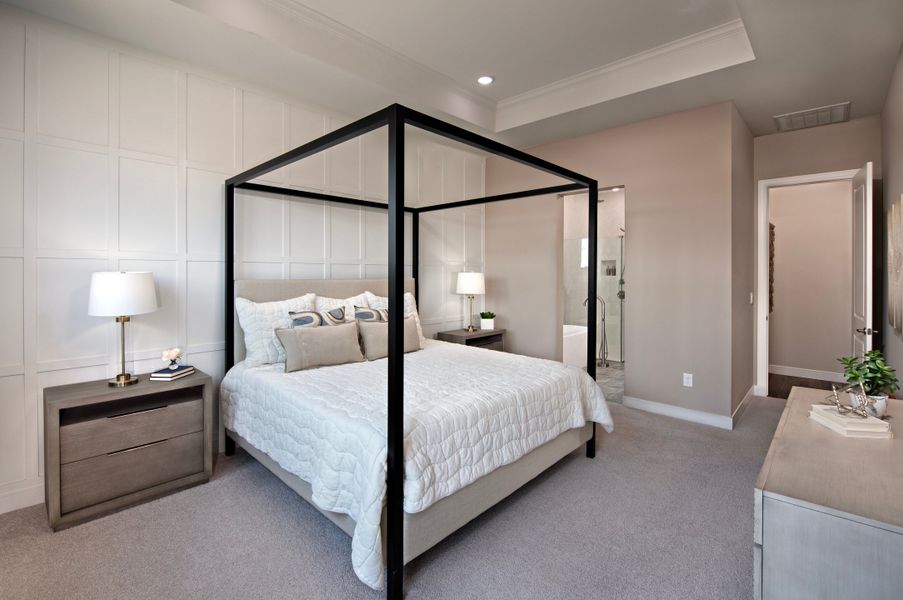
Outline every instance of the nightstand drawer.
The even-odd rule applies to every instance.
[[[195,432],[202,431],[204,426],[204,408],[202,398],[185,393],[178,395],[164,396],[145,403],[126,404],[120,403],[106,407],[106,415],[96,409],[86,420],[80,420],[78,414],[72,415],[70,423],[66,424],[67,416],[62,416],[63,422],[60,428],[60,463],[65,464]]]
[[[502,351],[504,350],[502,341],[497,339],[489,339],[485,340],[473,341],[467,345],[493,350]]]
[[[63,514],[196,473],[204,471],[204,435],[201,431],[62,465],[60,470],[61,488],[61,510]]]

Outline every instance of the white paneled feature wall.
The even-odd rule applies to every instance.
[[[348,117],[273,94],[0,5],[0,281],[0,511],[42,502],[42,391],[45,386],[108,377],[117,372],[117,331],[114,321],[86,315],[90,273],[100,270],[149,270],[155,273],[162,306],[158,312],[133,318],[128,330],[127,368],[140,374],[160,367],[159,352],[174,345],[186,349],[188,361],[220,379],[223,375],[224,323],[222,295],[224,273],[223,180],[234,173],[349,122]],[[382,277],[388,268],[385,212],[281,197],[239,195],[238,276],[260,278]],[[423,219],[421,301],[425,329],[430,332],[463,323],[463,307],[452,282],[457,269],[483,269],[483,214],[481,208],[437,212]],[[377,200],[386,200],[386,133],[374,133],[268,175],[265,182]],[[422,140],[407,159],[412,173],[405,186],[413,202],[421,197],[451,201],[483,194],[483,158]]]

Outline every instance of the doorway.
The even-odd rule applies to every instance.
[[[596,358],[596,378],[608,401],[623,402],[626,359],[625,330],[625,315],[627,295],[626,218],[625,208],[626,192],[623,185],[599,189],[597,242],[598,246],[597,283]],[[563,195],[564,228],[563,269],[564,295],[564,318],[562,352],[562,362],[586,368],[586,304],[592,300],[587,297],[588,246],[586,194]]]
[[[793,385],[830,389],[831,382],[843,381],[842,369],[836,358],[870,350],[874,344],[873,313],[872,165],[868,162],[862,169],[759,181],[757,207],[756,379],[754,392],[759,395],[786,396]]]

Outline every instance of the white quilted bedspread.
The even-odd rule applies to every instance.
[[[416,513],[505,464],[509,464],[567,430],[594,420],[610,432],[614,425],[600,389],[583,370],[556,362],[426,339],[423,350],[405,355],[405,512]],[[386,359],[284,374],[282,364],[248,367],[240,362],[223,379],[221,396],[224,424],[276,461],[280,466],[312,484],[314,502],[322,509],[349,514],[357,523],[352,542],[352,563],[357,576],[370,587],[382,589],[384,576],[380,522],[386,487]]]

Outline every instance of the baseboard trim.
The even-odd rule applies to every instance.
[[[846,381],[844,377],[843,373],[786,366],[778,365],[769,365],[769,373],[779,375],[808,378],[841,383]]]
[[[628,407],[683,420],[702,424],[730,431],[733,427],[733,421],[732,417],[710,413],[643,399],[624,395],[623,404]]]
[[[732,421],[732,428],[736,426],[742,416],[748,407],[750,398],[755,395],[755,386],[751,386],[744,396],[743,398],[734,411],[731,417]]]
[[[43,503],[44,501],[44,484],[41,482],[13,491],[0,495],[0,514]]]

